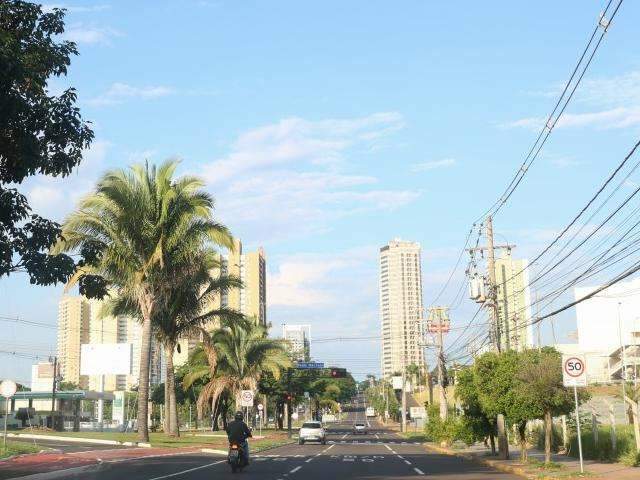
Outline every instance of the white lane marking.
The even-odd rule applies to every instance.
[[[400,455],[398,455],[398,459],[399,458],[404,460],[404,457]]]
[[[308,459],[304,462],[307,463],[308,463],[312,461],[313,459],[313,457]]]
[[[379,435],[376,433],[375,435],[376,439],[380,439]]]
[[[411,462],[407,460],[404,460],[404,461],[407,465],[411,465]]]
[[[414,467],[414,471],[420,475],[425,475],[425,473],[419,469]]]
[[[227,461],[225,460],[221,460],[216,462],[211,463],[185,470],[162,476],[155,477],[148,480],[160,480],[177,476],[210,467]]]
[[[301,469],[302,467],[300,466],[298,466],[296,467],[289,472],[290,473],[294,473]]]
[[[142,460],[153,458],[166,457],[182,455],[197,454],[201,452],[197,451],[189,451],[187,452],[175,452],[163,454],[148,455],[144,455],[135,457],[130,457],[119,459],[97,459],[100,461],[104,461],[104,463],[119,463],[131,461]],[[153,478],[149,480],[154,480]]]
[[[393,450],[391,450],[392,453],[396,455],[398,455],[396,454],[398,453]]]
[[[346,438],[349,434],[347,433],[345,434],[340,438],[342,439]]]
[[[390,451],[392,451],[391,446],[390,448],[388,444],[384,444],[385,447]]]

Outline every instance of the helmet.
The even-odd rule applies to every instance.
[[[234,419],[237,421],[239,421],[243,420],[243,413],[241,411],[237,411],[234,415]]]

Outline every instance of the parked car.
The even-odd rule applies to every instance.
[[[326,433],[323,427],[321,422],[313,421],[311,422],[305,422],[300,429],[299,434],[299,444],[303,444],[308,441],[316,441],[322,444],[326,444]]]
[[[356,434],[366,434],[368,433],[367,428],[365,423],[357,422],[355,422],[353,428],[353,433]]]

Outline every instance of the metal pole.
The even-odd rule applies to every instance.
[[[618,320],[619,334],[619,338],[622,354],[622,389],[623,403],[626,396],[626,382],[627,378],[626,373],[626,350],[623,341],[621,319],[621,311],[620,313],[621,306],[621,302],[618,302]],[[626,423],[628,423],[628,415],[625,415]],[[627,411],[625,403],[625,411]]]
[[[406,368],[403,361],[402,380],[402,397],[401,406],[402,410],[401,415],[401,430],[403,433],[407,431],[406,428]]]
[[[52,431],[54,428],[54,423],[55,401],[56,392],[57,368],[57,356],[53,356],[53,377],[52,394],[51,417],[51,425]]]
[[[576,414],[577,435],[578,439],[579,456],[580,464],[580,472],[584,474],[583,461],[582,445],[581,438],[580,420],[579,417],[578,402],[577,389],[576,385],[574,383],[574,394]]]
[[[3,439],[4,448],[5,454],[7,450],[7,421],[9,413],[9,404],[10,398],[5,397],[5,401],[6,411],[4,425],[4,441]]]

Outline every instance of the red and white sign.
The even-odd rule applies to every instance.
[[[578,354],[574,354],[570,355],[563,355],[562,361],[563,381],[564,386],[569,387],[578,386],[583,387],[587,385],[586,364],[584,355]]]
[[[244,407],[249,407],[253,406],[254,400],[254,396],[253,391],[249,390],[242,390],[240,395],[241,401],[241,406]]]

